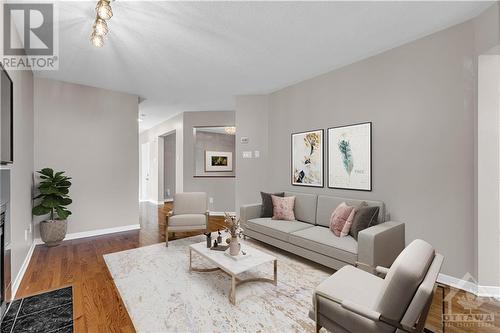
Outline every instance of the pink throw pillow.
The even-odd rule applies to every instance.
[[[294,209],[295,196],[287,197],[280,197],[272,195],[271,196],[273,204],[273,215],[272,219],[275,220],[289,220],[287,221],[295,220]]]
[[[340,237],[344,227],[354,208],[354,207],[349,206],[344,202],[337,206],[330,219],[330,229],[336,236]]]
[[[356,208],[353,208],[340,234],[340,237],[344,237],[348,235],[354,219],[354,217],[356,213]]]

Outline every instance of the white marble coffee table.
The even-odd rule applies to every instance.
[[[273,256],[257,249],[246,244],[242,244],[242,250],[246,252],[249,257],[244,259],[236,260],[229,257],[222,251],[216,251],[206,247],[206,242],[199,243],[190,245],[189,252],[189,271],[202,272],[210,272],[218,270],[221,270],[230,275],[232,280],[231,289],[229,296],[230,301],[234,306],[236,303],[236,287],[244,283],[251,282],[270,282],[277,286],[277,259]],[[242,279],[238,278],[238,275],[251,269],[268,262],[274,262],[274,275],[272,279],[268,278],[254,278]],[[213,268],[200,268],[192,267],[192,253],[194,252],[217,266]]]

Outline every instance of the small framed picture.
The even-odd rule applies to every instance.
[[[323,143],[324,130],[321,129],[307,132],[295,133],[291,135],[291,181],[292,185],[301,186],[320,187],[324,186],[323,164],[324,156],[324,141]]]
[[[371,140],[372,126],[371,122],[337,127],[328,129],[328,188],[368,191],[372,191],[372,145]]]
[[[232,152],[205,151],[205,172],[229,172],[233,171]]]

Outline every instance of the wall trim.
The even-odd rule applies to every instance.
[[[98,229],[87,231],[67,234],[64,240],[71,240],[90,237],[98,236],[108,234],[121,232],[135,230],[140,229],[140,224],[133,224],[129,225],[111,228]],[[36,238],[35,241],[36,244],[43,244],[42,238]]]
[[[17,291],[20,285],[31,260],[34,250],[37,244],[36,245],[36,240],[33,240],[33,241],[26,256],[16,277],[11,286],[11,301],[15,298]]]
[[[469,281],[461,279],[444,274],[440,273],[438,277],[437,282],[441,283],[454,288],[466,291],[480,297],[487,297],[500,298],[500,287],[494,286],[487,286],[479,285],[473,281]]]
[[[160,201],[148,200],[139,200],[139,203],[151,203],[155,205],[160,205],[164,203],[165,202]]]
[[[211,216],[225,216],[225,214],[226,212],[220,212],[214,211],[210,211],[209,214]],[[231,215],[235,215],[235,212],[227,212],[228,213]]]

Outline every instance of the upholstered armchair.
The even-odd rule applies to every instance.
[[[434,292],[434,285],[438,276],[443,260],[443,256],[436,254],[431,245],[422,240],[415,240],[401,252],[390,268],[377,267],[378,276],[369,273],[352,266],[345,266],[319,285],[313,293],[313,308],[310,312],[310,317],[316,321],[316,329],[318,333],[322,326],[333,333],[360,332],[368,333],[401,332],[415,333],[425,332],[424,326],[430,307]]]
[[[206,231],[208,227],[208,219],[209,213],[207,209],[207,197],[206,193],[200,192],[187,192],[185,193],[177,193],[174,197],[173,210],[168,213],[166,219],[166,230],[165,228],[166,245],[168,248],[168,240],[169,232],[203,231]]]

